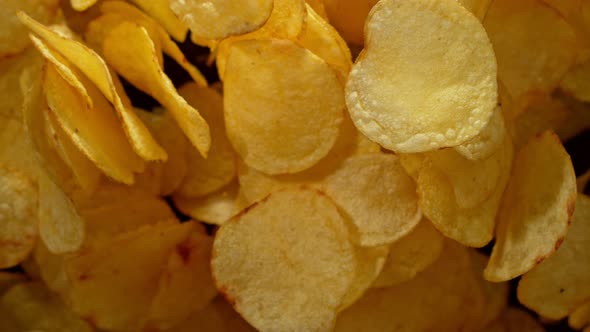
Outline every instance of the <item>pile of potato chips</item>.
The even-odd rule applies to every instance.
[[[544,325],[566,320],[572,329],[590,331],[590,197],[583,194],[590,172],[575,168],[562,143],[590,129],[590,1],[586,0],[84,0],[4,0],[0,13],[0,330],[9,332],[150,331],[340,331],[544,331]],[[189,43],[207,49],[208,60],[183,51]],[[153,98],[156,107],[141,110],[136,92]],[[200,73],[206,65],[216,69],[220,83]],[[173,63],[190,82],[180,82],[169,70]]]

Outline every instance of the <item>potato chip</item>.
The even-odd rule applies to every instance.
[[[488,325],[499,318],[506,309],[508,305],[510,288],[508,282],[493,283],[488,281],[483,278],[483,272],[487,264],[489,257],[477,251],[471,251],[472,268],[474,268],[474,272],[483,289],[486,299],[486,308],[484,311],[483,316],[478,319],[477,325],[479,328]]]
[[[224,80],[224,76],[227,56],[229,55],[230,47],[234,42],[242,40],[275,38],[282,39],[293,39],[297,37],[303,28],[306,17],[306,9],[304,0],[274,0],[273,9],[270,16],[264,25],[257,30],[243,35],[230,37],[223,40],[216,45],[214,50],[216,63],[220,79]]]
[[[42,58],[34,51],[28,50],[18,55],[0,59],[0,71],[3,75],[0,75],[0,116],[7,118],[12,118],[18,120],[22,119],[21,109],[24,97],[21,91],[18,83],[21,75],[26,69],[40,70],[42,62]]]
[[[510,175],[513,151],[509,136],[505,135],[503,144],[495,150],[493,155],[483,160],[472,161],[463,157],[453,149],[447,149],[419,154],[404,155],[400,156],[402,163],[410,175],[416,179],[421,210],[424,214],[442,234],[465,245],[475,247],[481,247],[487,244],[493,237],[497,211],[499,207],[506,184]]]
[[[515,156],[511,177],[506,189],[498,214],[498,223],[496,231],[496,241],[485,274],[486,279],[493,281],[505,281],[525,273],[554,253],[563,241],[569,227],[570,219],[574,211],[576,195],[575,173],[569,156],[554,133],[547,131],[529,141]]]
[[[28,46],[30,42],[28,38],[28,29],[20,23],[15,14],[18,11],[23,11],[30,15],[41,22],[48,24],[52,23],[56,20],[59,6],[59,0],[30,0],[26,1],[16,0],[4,0],[0,9],[0,16],[2,23],[0,30],[0,57],[5,57],[10,55],[14,55],[22,51]]]
[[[156,51],[146,29],[136,24],[124,22],[112,29],[104,41],[104,56],[107,61],[115,70],[141,90],[151,95],[170,111],[185,134],[203,156],[207,155],[211,142],[209,127],[197,110],[191,107],[176,91],[172,83],[159,65],[155,56]]]
[[[190,318],[167,332],[194,332],[196,326],[202,331],[215,332],[256,332],[256,330],[252,327],[236,313],[234,309],[222,297],[218,296],[205,308],[192,314]]]
[[[585,302],[579,306],[573,311],[571,313],[568,318],[568,323],[571,328],[578,330],[582,330],[586,326],[590,325],[590,302]]]
[[[459,331],[468,322],[479,316],[484,308],[484,294],[473,273],[469,253],[466,248],[448,241],[440,258],[427,269],[408,282],[387,288],[371,289],[357,302],[349,308],[339,314],[334,331],[340,332],[352,331]]]
[[[133,2],[161,24],[174,39],[182,43],[185,39],[189,28],[177,17],[172,10],[170,0],[133,0],[130,2]]]
[[[339,32],[345,40],[349,43],[362,46],[364,37],[363,32],[366,19],[371,9],[379,0],[323,0],[323,3],[330,22]]]
[[[70,0],[70,3],[73,8],[78,11],[84,11],[93,6],[99,0]]]
[[[564,77],[559,86],[565,91],[573,96],[578,99],[585,102],[590,102],[590,61],[587,61],[570,69]]]
[[[353,282],[339,309],[341,311],[350,306],[363,296],[379,276],[385,264],[389,250],[388,246],[376,246],[372,247],[356,247],[356,264],[357,264],[355,277]]]
[[[58,296],[52,293],[43,285],[39,283],[22,283],[13,287],[0,298],[0,328],[4,331],[33,331],[56,332],[90,332],[94,330],[91,325],[73,313],[71,311]]]
[[[503,144],[506,131],[503,114],[500,107],[496,107],[492,116],[492,117],[484,129],[476,136],[470,140],[454,148],[456,151],[464,157],[471,160],[480,160],[485,159],[493,155],[494,152]]]
[[[422,214],[418,206],[418,198],[415,184],[411,177],[407,174],[396,156],[389,154],[368,154],[353,157],[345,161],[340,168],[326,178],[322,185],[327,195],[331,197],[350,219],[356,228],[359,244],[363,246],[375,246],[393,243],[407,234],[417,225],[421,218]]]
[[[306,4],[323,19],[327,22],[329,21],[326,11],[324,3],[324,0],[306,0]]]
[[[560,319],[565,317],[579,305],[590,299],[590,287],[588,287],[588,281],[590,277],[590,270],[586,265],[590,258],[590,254],[585,248],[587,241],[587,236],[590,231],[590,197],[579,194],[572,220],[571,228],[562,244],[552,257],[548,258],[522,277],[518,287],[518,297],[521,303],[543,316],[552,319]]]
[[[186,197],[201,197],[219,190],[236,177],[236,169],[235,154],[226,135],[223,108],[223,97],[213,89],[200,87],[193,83],[189,83],[179,89],[179,93],[190,105],[199,110],[211,130],[211,146],[206,160],[193,149],[186,149],[187,173],[175,194]]]
[[[419,273],[430,266],[440,255],[443,250],[444,238],[432,225],[427,219],[423,219],[411,232],[392,244],[389,248],[389,254],[382,270],[379,276],[372,285],[372,287],[379,288],[390,287],[411,280]]]
[[[26,258],[33,248],[37,237],[37,224],[38,220],[36,215],[37,203],[37,185],[27,175],[17,170],[0,165],[0,193],[2,204],[0,215],[0,268],[10,267],[16,265]]]
[[[228,221],[232,217],[238,213],[246,204],[241,202],[239,196],[239,186],[237,182],[232,182],[225,187],[214,193],[208,195],[204,197],[190,198],[182,196],[174,196],[173,199],[175,205],[180,211],[194,219],[200,221],[210,224],[221,225]]]
[[[482,22],[484,19],[491,4],[492,0],[457,0],[462,5],[468,10]]]
[[[366,46],[353,67],[346,86],[346,99],[350,114],[358,129],[369,138],[389,150],[406,153],[421,152],[459,145],[473,138],[487,125],[496,106],[497,95],[496,64],[491,44],[480,22],[455,0],[416,0],[412,1],[386,0],[378,3],[373,9],[367,21]]]
[[[157,292],[152,303],[149,315],[150,319],[146,326],[157,327],[161,329],[169,328],[188,318],[190,314],[206,307],[215,296],[217,292],[211,276],[210,264],[212,239],[204,234],[194,233],[184,242],[178,245],[176,250],[169,256],[166,269],[160,278]]]
[[[136,186],[143,188],[157,195],[166,196],[171,194],[179,187],[187,172],[188,163],[187,165],[186,151],[189,147],[189,143],[174,119],[168,111],[160,108],[148,112],[140,109],[136,109],[137,114],[142,120],[161,146],[163,146],[168,155],[168,159],[163,162],[153,162],[148,164],[144,172],[136,176]]]
[[[217,233],[213,248],[212,271],[217,287],[244,318],[258,330],[299,330],[327,331],[332,328],[337,310],[342,304],[354,280],[356,267],[355,251],[348,239],[349,235],[345,221],[329,198],[316,191],[302,188],[275,192],[266,199],[251,207],[221,227]]]
[[[255,30],[262,26],[268,20],[273,8],[273,0],[262,0],[243,2],[238,2],[230,0],[216,0],[212,1],[192,0],[170,0],[169,7],[180,20],[190,28],[191,34],[199,38],[215,40],[222,39],[232,35],[241,35]]]
[[[227,134],[235,150],[248,165],[269,174],[294,173],[311,167],[327,154],[336,141],[344,107],[343,91],[335,72],[330,66],[309,51],[288,40],[246,40],[233,43],[227,62],[227,75],[224,82],[224,109]],[[256,72],[255,77],[250,74]]]
[[[158,146],[145,127],[134,113],[117,77],[112,74],[102,58],[89,48],[74,39],[59,33],[48,28],[21,12],[17,15],[23,23],[49,45],[57,51],[90,80],[114,107],[123,128],[135,151],[145,160],[166,160],[166,155],[162,148]]]
[[[539,0],[523,0],[519,1],[505,0],[494,0],[491,5],[485,18],[484,25],[493,45],[498,63],[498,77],[506,86],[511,95],[517,100],[527,93],[533,90],[548,92],[557,86],[564,75],[574,62],[578,50],[576,33],[572,27],[554,11]]]

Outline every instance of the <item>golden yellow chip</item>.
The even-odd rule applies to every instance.
[[[563,241],[569,227],[570,219],[574,211],[576,195],[575,175],[570,158],[556,135],[552,131],[547,131],[529,141],[516,155],[510,178],[498,214],[498,223],[496,231],[496,240],[489,263],[485,271],[485,278],[491,281],[505,281],[525,273],[554,253]]]
[[[350,242],[346,223],[331,200],[318,191],[297,188],[275,192],[219,228],[215,240],[213,250],[212,268],[214,279],[218,288],[246,320],[259,330],[302,331],[329,331],[333,326],[336,314],[355,279],[356,267],[355,250]]]
[[[163,71],[157,60],[155,46],[146,29],[134,23],[123,22],[109,32],[104,41],[104,55],[107,62],[119,73],[138,88],[151,95],[170,111],[180,127],[191,142],[200,152],[203,156],[207,155],[211,142],[209,127],[198,111],[193,108],[178,94],[171,81]]]
[[[78,11],[84,11],[93,6],[99,0],[70,0],[71,5],[73,8],[74,9]]]
[[[323,3],[330,22],[339,32],[347,42],[355,45],[362,46],[364,38],[363,32],[366,19],[371,9],[379,0],[322,0]]]
[[[471,160],[480,160],[485,159],[493,155],[493,153],[504,143],[504,135],[506,135],[506,131],[503,113],[501,107],[496,107],[492,116],[492,117],[484,129],[476,136],[470,140],[460,145],[455,147],[455,150],[464,157]]]
[[[540,0],[494,0],[491,5],[485,18],[484,25],[493,45],[498,63],[498,79],[504,83],[510,93],[516,100],[532,90],[548,92],[557,86],[564,75],[574,62],[578,48],[576,34],[572,26],[567,23],[559,14]]]
[[[211,147],[205,160],[195,149],[186,149],[187,172],[175,194],[186,197],[202,197],[218,190],[233,180],[236,175],[236,167],[235,154],[226,134],[224,119],[223,98],[217,91],[209,88],[200,87],[192,82],[179,88],[179,94],[192,106],[198,109],[208,124],[211,132]]]
[[[327,154],[336,141],[344,107],[343,91],[335,71],[325,62],[309,51],[290,41],[272,39],[274,40],[246,40],[233,43],[227,61],[224,85],[224,106],[225,120],[228,136],[235,150],[249,166],[269,174],[294,173],[311,167]]]
[[[418,205],[418,197],[413,179],[407,174],[396,156],[391,154],[366,154],[353,157],[344,161],[340,168],[326,178],[321,186],[325,191],[347,215],[355,226],[358,243],[363,246],[375,246],[393,243],[407,234],[419,223],[422,215]]]
[[[392,286],[411,280],[419,273],[430,266],[433,262],[437,260],[443,250],[444,238],[432,225],[427,219],[423,219],[411,232],[394,243],[389,248],[389,254],[382,270],[379,276],[375,281],[371,287],[380,288]]]
[[[587,262],[590,255],[590,250],[586,250],[588,234],[590,234],[590,197],[579,194],[572,220],[572,225],[561,245],[554,255],[548,258],[522,277],[518,287],[518,297],[521,303],[544,317],[552,319],[561,319],[568,315],[579,305],[590,298],[590,287],[587,282],[590,277],[590,273],[587,268],[580,266]]]
[[[491,4],[492,0],[456,0],[468,10],[482,22],[484,19]]]
[[[41,283],[23,283],[14,286],[0,298],[0,329],[3,331],[35,331],[88,332],[94,331],[92,326],[81,318],[75,315],[57,295],[52,293]]]
[[[421,152],[459,145],[474,137],[486,126],[491,117],[497,101],[496,63],[491,44],[481,23],[455,0],[384,0],[375,5],[367,20],[366,29],[366,47],[357,59],[349,76],[346,88],[346,99],[350,114],[358,129],[370,139],[390,150],[406,153]]]
[[[188,28],[174,13],[171,8],[171,0],[132,0],[132,2],[136,4],[152,17],[160,23],[175,40],[182,42],[185,40]]]
[[[273,9],[273,0],[240,1],[226,0],[215,0],[205,2],[201,0],[169,0],[169,7],[180,20],[189,27],[191,34],[198,38],[204,39],[217,40],[225,38],[232,35],[241,35],[255,30],[262,26],[268,19]]]
[[[216,192],[203,197],[194,198],[181,196],[173,196],[173,200],[175,205],[180,211],[194,219],[200,221],[210,224],[222,225],[239,212],[246,205],[240,200],[239,193],[239,186],[237,182],[233,182]]]

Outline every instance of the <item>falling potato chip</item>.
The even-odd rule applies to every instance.
[[[4,0],[0,9],[0,16],[2,23],[0,30],[0,57],[4,57],[17,54],[25,49],[29,45],[28,32],[27,28],[20,23],[15,14],[19,10],[25,12],[41,22],[48,24],[52,23],[56,20],[59,6],[59,0],[31,0],[27,1],[15,0]]]
[[[191,34],[199,38],[215,40],[222,39],[232,35],[241,35],[255,30],[262,26],[268,19],[273,9],[273,0],[240,1],[224,0],[203,1],[201,0],[171,0],[169,3],[170,8],[179,19],[190,28]]]
[[[38,221],[36,213],[37,207],[37,185],[27,175],[15,169],[8,168],[0,164],[0,200],[3,202],[0,209],[0,268],[10,267],[18,264],[25,259],[32,250],[37,238],[37,227]]]
[[[13,287],[0,298],[0,329],[4,331],[33,331],[56,332],[90,332],[94,330],[91,325],[79,317],[75,315],[57,295],[52,293],[41,283],[21,283]]]
[[[459,331],[467,323],[480,316],[484,308],[484,294],[479,283],[474,275],[468,250],[464,247],[448,241],[440,258],[428,268],[411,280],[393,287],[373,289],[369,291],[357,302],[339,314],[334,332],[356,331]]]
[[[185,134],[202,155],[206,156],[210,147],[211,139],[208,126],[197,110],[191,107],[176,91],[172,83],[158,63],[155,55],[156,51],[153,43],[146,29],[136,24],[124,22],[112,29],[104,41],[104,56],[108,63],[125,78],[141,90],[151,95],[170,111]]]
[[[211,275],[210,267],[211,249],[213,241],[210,237],[204,234],[194,233],[184,242],[177,245],[176,249],[168,258],[166,269],[160,278],[157,292],[152,303],[149,315],[150,319],[146,325],[163,329],[172,327],[185,320],[193,313],[206,307],[217,294]]]
[[[192,106],[198,109],[209,126],[211,133],[211,147],[206,159],[199,155],[197,150],[191,149],[186,149],[187,172],[175,194],[186,197],[202,197],[218,190],[229,183],[236,175],[236,169],[235,154],[226,134],[223,109],[223,97],[213,89],[200,87],[193,83],[189,83],[179,89],[179,94]]]
[[[518,287],[518,297],[521,303],[544,317],[555,319],[560,319],[565,317],[579,305],[590,298],[590,287],[588,287],[588,281],[590,277],[590,270],[587,265],[590,260],[590,252],[586,248],[588,235],[590,231],[590,197],[579,194],[571,223],[571,227],[563,243],[555,253],[522,277]]]
[[[460,145],[455,147],[455,150],[464,157],[471,160],[481,160],[489,157],[503,144],[506,131],[503,114],[500,107],[496,107],[492,116],[492,117],[484,129],[476,136],[472,139]]]
[[[462,5],[481,21],[483,22],[484,19],[491,4],[492,0],[457,0]]]
[[[173,197],[174,204],[180,211],[194,219],[200,221],[210,224],[221,225],[228,221],[232,217],[238,213],[246,204],[241,202],[239,196],[239,186],[237,182],[233,182],[216,192],[203,197],[191,198],[177,195]]]
[[[493,45],[498,64],[498,79],[503,82],[512,96],[517,99],[533,90],[550,91],[558,85],[561,79],[574,62],[578,48],[577,37],[573,27],[566,22],[559,14],[539,0],[523,0],[519,1],[505,0],[494,0],[491,5],[485,18],[484,25]]]
[[[323,3],[330,22],[339,32],[346,41],[353,44],[362,46],[364,37],[363,32],[366,19],[371,9],[379,0],[322,0]]]
[[[227,134],[235,150],[248,165],[268,174],[294,173],[311,167],[327,154],[336,141],[344,107],[343,92],[335,71],[326,63],[309,51],[288,40],[245,40],[232,44],[226,67],[227,71],[224,83],[224,109]]]
[[[569,227],[570,219],[574,211],[576,195],[575,173],[569,156],[554,133],[547,131],[529,141],[516,155],[510,180],[507,186],[498,214],[498,223],[496,231],[496,240],[489,263],[485,271],[485,278],[491,281],[505,281],[525,273],[554,253],[562,243]]]
[[[411,177],[407,174],[396,156],[391,154],[367,154],[353,157],[345,161],[340,168],[326,178],[323,183],[326,194],[332,198],[351,220],[356,227],[360,245],[365,246],[373,246],[393,243],[407,234],[419,223],[422,215],[418,205],[418,197],[415,184]]]
[[[578,99],[585,102],[590,102],[590,61],[587,61],[570,69],[561,82],[560,87],[565,91],[573,96]]]
[[[590,302],[585,302],[579,306],[573,311],[571,313],[568,318],[568,323],[571,328],[578,330],[580,330],[589,325],[590,325]]]
[[[71,5],[75,10],[80,11],[84,11],[93,6],[99,0],[70,0]]]
[[[430,266],[433,262],[437,260],[443,250],[444,238],[432,225],[427,219],[424,219],[408,234],[392,244],[389,249],[389,254],[382,271],[371,287],[380,288],[393,286],[412,279],[419,273]]]
[[[480,22],[455,0],[415,0],[411,1],[387,0],[376,4],[367,20],[366,46],[353,67],[346,88],[346,99],[350,114],[358,129],[370,139],[390,150],[407,153],[421,152],[459,145],[473,138],[486,126],[496,106],[497,92],[495,56],[489,40]]]
[[[216,45],[214,50],[219,77],[224,81],[224,76],[227,56],[229,55],[230,47],[233,43],[241,40],[277,38],[280,39],[293,39],[297,37],[303,28],[306,17],[306,9],[304,0],[274,0],[273,9],[270,16],[264,25],[257,30],[243,35],[230,37],[223,40]]]
[[[493,237],[497,210],[500,205],[505,186],[510,175],[513,150],[509,136],[505,135],[503,144],[494,151],[493,155],[483,160],[473,161],[463,157],[453,149],[447,149],[419,154],[401,155],[402,163],[410,175],[416,179],[421,209],[423,213],[441,233],[467,246],[481,247],[487,244]]]
[[[172,10],[170,0],[134,0],[130,1],[137,5],[161,24],[174,39],[182,43],[185,40],[188,28],[182,20],[176,16]]]
[[[329,198],[314,190],[296,188],[273,193],[266,199],[251,207],[221,227],[217,233],[213,247],[212,270],[217,287],[247,321],[259,330],[328,331],[332,328],[337,310],[342,304],[355,278],[355,251],[348,239],[349,235],[345,221]]]

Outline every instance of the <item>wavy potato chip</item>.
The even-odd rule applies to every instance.
[[[380,274],[371,286],[375,288],[381,288],[393,286],[410,280],[437,260],[443,250],[444,244],[444,238],[432,225],[428,220],[423,218],[421,222],[409,233],[390,245],[387,259]]]
[[[213,247],[212,270],[217,287],[240,314],[258,330],[301,330],[328,331],[332,328],[337,310],[342,304],[355,279],[356,267],[355,249],[348,239],[349,235],[345,221],[332,201],[318,191],[294,188],[289,190],[277,191],[220,227],[217,233]]]
[[[294,173],[311,167],[327,154],[336,141],[345,106],[342,88],[335,71],[325,62],[309,51],[290,41],[274,39],[270,40],[246,40],[233,43],[226,64],[227,72],[224,81],[224,110],[227,133],[230,141],[236,151],[249,166],[269,174]]]
[[[371,9],[379,0],[322,0],[331,25],[338,31],[347,42],[356,45],[363,45],[364,36],[363,31],[366,19]]]
[[[256,30],[266,23],[273,9],[273,0],[238,1],[226,0],[215,0],[211,1],[195,0],[169,0],[169,7],[180,20],[189,27],[191,34],[199,38],[213,40],[217,40],[226,38],[232,35],[241,35]]]
[[[122,22],[108,33],[103,43],[105,59],[116,71],[141,90],[151,95],[170,111],[180,127],[191,142],[203,156],[207,155],[211,142],[209,127],[198,111],[191,107],[177,92],[172,83],[157,61],[155,46],[146,29],[136,24],[128,22]]]
[[[519,1],[505,0],[493,0],[483,23],[492,42],[498,63],[498,79],[504,83],[510,93],[516,100],[532,90],[547,92],[558,86],[561,79],[575,60],[578,48],[576,33],[573,28],[556,12],[539,0],[523,0]]]
[[[331,197],[350,219],[355,226],[359,244],[363,246],[375,246],[393,243],[407,234],[419,223],[422,215],[418,205],[418,197],[415,184],[411,177],[407,174],[396,156],[389,154],[367,154],[354,156],[344,161],[340,168],[326,178],[320,185],[327,195]]]
[[[496,105],[497,93],[495,57],[489,40],[480,22],[455,0],[415,0],[411,1],[385,0],[375,6],[367,20],[366,47],[356,61],[350,73],[346,87],[346,101],[351,117],[358,129],[370,139],[390,150],[404,153],[421,152],[459,145],[474,137],[486,126]]]
[[[485,159],[493,155],[493,153],[504,143],[504,135],[506,135],[506,131],[503,113],[500,107],[496,107],[492,116],[492,117],[484,129],[476,136],[470,140],[458,146],[454,147],[455,150],[464,157],[471,160],[480,160]]]
[[[548,258],[522,277],[518,287],[518,297],[519,301],[542,316],[553,319],[559,319],[563,318],[573,311],[577,306],[590,299],[590,287],[587,286],[590,279],[590,269],[587,264],[590,260],[590,253],[584,248],[587,244],[587,237],[590,231],[590,198],[579,193],[571,223],[571,227],[561,245],[554,255]]]
[[[525,273],[554,253],[562,243],[569,227],[571,217],[574,211],[576,195],[575,173],[569,156],[554,133],[549,130],[531,140],[516,154],[510,179],[504,194],[498,214],[498,224],[496,230],[496,241],[487,267],[484,272],[486,279],[493,281],[505,281]]]
[[[186,149],[187,172],[175,194],[186,197],[202,197],[212,193],[222,188],[234,179],[237,173],[236,168],[235,154],[226,134],[224,119],[223,97],[213,89],[200,87],[193,83],[189,83],[179,89],[179,94],[192,106],[198,109],[209,126],[211,133],[211,147],[206,159],[199,155],[197,151],[192,149]]]

